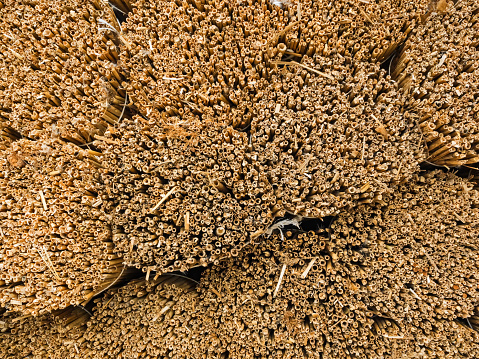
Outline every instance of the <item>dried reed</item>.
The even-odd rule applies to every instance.
[[[123,120],[93,144],[105,154],[106,173],[103,182],[109,183],[112,201],[105,204],[105,211],[113,215],[115,243],[129,265],[166,272],[207,264],[237,253],[243,246],[264,233],[273,220],[289,212],[306,217],[322,217],[337,214],[340,209],[377,201],[394,184],[410,178],[425,157],[416,116],[400,111],[404,100],[397,92],[396,86],[377,63],[366,63],[366,52],[330,51],[326,47],[336,37],[314,35],[329,22],[327,12],[340,13],[344,10],[368,30],[353,28],[346,34],[342,19],[334,18],[336,31],[344,36],[345,44],[376,36],[370,19],[380,19],[379,14],[411,10],[405,17],[382,22],[390,34],[381,34],[383,42],[374,62],[388,56],[397,45],[387,41],[402,41],[393,34],[409,33],[425,8],[422,3],[415,8],[398,2],[388,6],[383,2],[366,10],[343,0],[337,11],[322,2],[306,5],[293,2],[281,9],[269,1],[252,2],[248,4],[206,1],[197,2],[133,1],[118,6],[132,10],[122,28],[120,63],[129,73],[127,92],[138,115]]]
[[[2,65],[0,81],[0,136],[14,139],[23,136],[35,139],[59,136],[73,143],[82,144],[91,142],[95,135],[102,135],[107,128],[117,121],[125,102],[125,90],[120,86],[125,79],[124,72],[116,65],[119,57],[117,48],[119,40],[116,19],[107,2],[98,0],[71,0],[59,2],[54,0],[43,0],[31,2],[21,2],[8,0],[0,10],[0,61]]]
[[[477,1],[471,0],[460,0],[458,1],[440,1],[441,5],[406,43],[401,49],[392,68],[392,76],[409,96],[405,108],[418,114],[420,127],[429,151],[428,161],[437,165],[457,166],[479,162],[479,146],[478,107],[477,103],[479,78],[478,26],[477,15],[479,8]]]
[[[85,348],[82,352],[82,358],[94,359],[107,358],[191,358],[189,351],[191,344],[189,337],[193,334],[188,326],[188,321],[197,301],[197,294],[194,290],[195,283],[185,277],[174,275],[165,275],[150,281],[136,280],[121,288],[107,292],[103,298],[96,300],[97,304],[93,311],[93,315],[84,336]]]
[[[477,250],[479,245],[479,193],[471,182],[449,173],[435,171],[418,175],[415,180],[400,186],[394,194],[385,197],[383,205],[359,208],[347,214],[341,214],[331,227],[331,241],[356,247],[354,257],[359,259],[360,265],[367,278],[358,288],[358,298],[376,315],[397,321],[410,323],[427,337],[431,332],[431,321],[439,320],[466,320],[473,315],[479,299]],[[343,260],[352,256],[349,252],[341,251]]]
[[[131,276],[133,270],[124,268],[122,259],[115,254],[111,231],[108,218],[99,206],[104,199],[97,193],[102,186],[98,173],[101,160],[99,153],[89,150],[83,150],[72,144],[67,144],[58,139],[39,141],[20,139],[1,153],[0,160],[0,192],[2,196],[0,211],[1,234],[0,239],[0,304],[11,310],[19,311],[25,314],[36,314],[86,302],[98,292],[110,285]]]
[[[360,248],[333,236],[329,239],[324,233],[285,231],[284,235],[277,234],[244,252],[238,258],[228,260],[207,270],[198,288],[199,300],[189,325],[196,337],[190,353],[192,358],[320,358],[324,359],[339,358],[417,358],[423,353],[427,357],[444,358],[448,355],[459,355],[473,359],[479,344],[479,335],[470,328],[449,320],[422,316],[422,312],[416,308],[410,307],[405,318],[395,319],[365,300],[364,287],[369,282],[368,271]],[[424,318],[418,325],[418,317]]]
[[[4,313],[0,308],[0,359],[7,359],[22,358],[43,359],[48,358],[52,359],[75,358],[82,358],[81,354],[83,337],[90,316],[88,310],[80,308],[71,307],[67,309],[36,317],[26,316],[10,313]]]

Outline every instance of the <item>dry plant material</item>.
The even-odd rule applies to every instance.
[[[89,150],[83,150],[72,144],[66,144],[59,140],[47,140],[39,142],[22,139],[14,143],[0,154],[0,191],[1,195],[0,212],[1,233],[0,238],[0,304],[11,310],[19,311],[25,314],[36,314],[66,307],[71,304],[79,304],[90,300],[95,294],[109,286],[132,275],[132,269],[124,268],[121,258],[115,254],[109,220],[99,205],[104,200],[97,194],[102,185],[99,181],[99,153]]]
[[[406,108],[418,113],[419,119],[418,123],[421,129],[429,151],[428,161],[438,165],[457,166],[479,162],[479,143],[478,108],[477,101],[479,94],[479,54],[477,50],[479,43],[479,25],[478,18],[479,4],[473,0],[461,0],[453,2],[447,1],[446,11],[438,11],[427,20],[405,44],[397,58],[392,69],[392,76],[410,97]]]
[[[270,186],[261,171],[251,171],[245,147],[247,139],[245,134],[229,129],[224,130],[211,124],[197,133],[172,135],[160,132],[162,127],[144,122],[141,116],[135,116],[130,120],[125,118],[118,130],[122,137],[109,142],[95,141],[95,145],[102,149],[105,156],[104,164],[108,170],[102,176],[109,200],[104,203],[105,211],[111,213],[114,243],[129,265],[157,270],[163,273],[207,264],[229,255],[235,255],[249,240],[250,233],[263,233],[273,220],[274,197]]]
[[[305,217],[323,217],[337,214],[340,209],[380,200],[383,194],[390,191],[391,184],[398,183],[408,179],[418,170],[418,163],[425,158],[420,133],[413,125],[417,119],[414,114],[402,111],[404,99],[398,92],[395,84],[377,64],[359,63],[350,58],[333,55],[329,57],[317,56],[303,59],[303,68],[294,64],[275,71],[269,84],[262,93],[262,99],[252,106],[251,139],[252,150],[255,154],[254,167],[260,169],[274,189],[275,197],[287,211]],[[280,62],[278,67],[288,63]]]
[[[101,135],[111,125],[117,122],[124,107],[126,94],[121,85],[125,78],[122,70],[116,65],[119,57],[117,48],[119,28],[112,10],[105,1],[95,0],[70,0],[66,1],[42,0],[31,2],[21,2],[8,0],[0,11],[0,110],[0,136],[16,139],[20,136],[26,136],[33,139],[44,137],[59,136],[69,141],[80,144],[91,142],[95,135]]]
[[[247,106],[261,98],[260,83],[262,79],[270,80],[274,61],[280,60],[301,62],[303,56],[329,56],[333,54],[354,58],[357,62],[366,61],[381,62],[387,59],[406,38],[419,22],[421,16],[428,12],[430,0],[408,1],[373,0],[365,2],[354,0],[326,1],[273,1],[269,0],[251,1],[172,1],[164,0],[156,1],[134,0],[129,5],[133,9],[122,27],[125,40],[121,43],[120,61],[128,71],[130,80],[128,90],[135,105],[143,115],[158,121],[162,120],[166,114],[194,113],[200,115],[209,109],[215,113],[216,121],[230,124],[236,128],[246,128],[252,118]]]
[[[133,10],[122,27],[121,63],[129,73],[128,95],[139,115],[124,120],[105,136],[93,142],[106,156],[105,165],[108,170],[104,180],[115,194],[106,211],[113,215],[115,243],[129,265],[158,270],[163,273],[206,264],[236,253],[249,241],[261,235],[273,221],[289,212],[306,217],[321,217],[338,214],[339,209],[377,201],[390,185],[408,179],[418,168],[418,163],[425,158],[415,115],[400,112],[403,101],[395,86],[378,64],[362,63],[349,51],[327,51],[320,44],[328,43],[328,35],[315,42],[311,38],[329,19],[321,10],[292,2],[283,8],[266,1],[243,3],[212,2],[136,1],[130,4]],[[351,5],[349,12],[359,14],[356,6]]]
[[[0,359],[7,359],[26,358],[37,359],[49,358],[53,359],[82,358],[81,353],[83,340],[82,338],[87,327],[86,324],[90,316],[89,312],[85,309],[75,307],[71,307],[67,309],[36,317],[28,316],[22,316],[8,312],[2,312],[0,308]]]
[[[150,281],[136,280],[121,288],[107,292],[103,298],[95,300],[97,304],[93,311],[93,315],[88,324],[88,328],[84,336],[85,348],[82,352],[82,358],[94,359],[113,358],[135,359],[140,358],[191,358],[190,351],[192,341],[188,339],[193,334],[189,327],[188,323],[197,301],[197,294],[194,290],[196,283],[186,277],[175,275],[164,275]]]
[[[0,151],[3,151],[9,147],[12,141],[12,139],[8,137],[1,137],[0,135]]]
[[[300,63],[306,57],[338,55],[353,58],[355,62],[370,61],[380,63],[389,58],[398,46],[416,26],[421,16],[427,13],[429,1],[422,0],[413,2],[384,0],[361,2],[356,0],[336,1],[240,1],[154,1],[135,0],[128,5],[133,8],[122,28],[125,40],[121,44],[120,63],[127,69],[129,76],[128,92],[135,106],[141,114],[156,122],[162,122],[169,116],[185,117],[185,121],[190,125],[203,119],[204,114],[213,113],[217,123],[229,124],[238,129],[246,129],[251,121],[249,107],[262,97],[261,89],[272,80],[271,75],[278,61]]]
[[[346,56],[351,56],[357,61],[374,62],[381,63],[387,60],[407,38],[414,29],[419,26],[421,19],[431,13],[430,0],[403,1],[399,0],[377,0],[301,1],[295,3],[301,3],[299,12],[300,16],[301,29],[297,34],[293,32],[287,35],[291,44],[287,46],[299,53],[305,47],[310,49],[314,46],[319,50],[315,52],[327,56],[337,53]]]
[[[478,242],[479,214],[479,193],[470,182],[451,174],[436,171],[418,175],[415,180],[400,186],[394,194],[385,197],[382,205],[360,208],[338,217],[331,227],[331,241],[355,246],[361,258],[361,265],[368,279],[358,288],[358,298],[376,315],[411,324],[413,329],[427,336],[431,330],[430,321],[446,319],[450,321],[457,319],[465,321],[472,315],[479,300]]]
[[[111,6],[129,16],[120,28],[108,3],[95,0],[41,0],[23,4],[0,0],[0,196],[0,304],[10,312],[0,312],[0,358],[27,356],[35,358],[272,358],[475,358],[478,351],[479,302],[478,265],[479,192],[466,180],[439,171],[416,175],[420,161],[453,166],[478,162],[476,151],[477,89],[477,6],[476,2],[359,0],[335,1],[175,1],[113,0]],[[304,232],[299,224],[304,217],[320,218],[339,214],[330,229]],[[194,282],[180,275],[163,273],[212,263],[196,292]],[[69,305],[81,305],[108,290],[97,302],[92,319],[81,307],[57,312]],[[147,271],[146,280],[135,280],[120,289],[109,288],[136,275],[124,263]],[[410,37],[387,71],[383,63]],[[429,158],[425,156],[424,141],[428,144]]]
[[[128,70],[130,80],[128,90],[134,104],[141,114],[158,123],[167,122],[169,117],[179,117],[188,127],[213,117],[215,123],[230,124],[235,128],[246,128],[251,118],[247,104],[256,102],[261,96],[257,91],[260,79],[269,77],[271,59],[279,60],[288,46],[283,42],[288,32],[299,33],[296,6],[283,10],[266,0],[245,2],[237,1],[214,1],[186,2],[162,0],[153,2],[140,0],[131,2],[133,11],[121,27],[131,46],[122,45],[121,62]]]
[[[389,355],[385,358],[396,359],[402,358],[409,359],[422,358],[435,359],[454,358],[475,359],[479,350],[479,333],[471,328],[467,323],[452,321],[431,319],[427,324],[423,333],[404,334],[403,337],[395,340],[392,346]]]
[[[366,307],[351,294],[357,290],[357,282],[362,276],[353,260],[349,263],[338,261],[337,255],[329,251],[327,234],[320,232],[295,233],[285,229],[283,233],[276,233],[244,251],[238,258],[232,258],[206,271],[199,287],[200,299],[190,326],[198,338],[191,356],[195,358],[289,358],[338,358],[375,357],[387,352],[387,339],[374,333],[373,328],[374,320],[366,316]],[[399,334],[394,325],[387,331],[392,337]]]
[[[206,271],[198,288],[199,302],[189,324],[197,342],[192,345],[191,358],[198,358],[316,358],[328,359],[337,358],[417,358],[420,353],[435,354],[434,358],[444,358],[443,353],[462,354],[464,358],[473,358],[479,343],[477,333],[461,324],[443,319],[428,318],[418,327],[410,320],[395,320],[380,313],[366,304],[360,294],[368,278],[361,250],[355,245],[329,239],[325,233],[287,231],[275,234],[245,251],[237,258],[232,258]],[[415,318],[415,310],[411,309],[408,318]]]

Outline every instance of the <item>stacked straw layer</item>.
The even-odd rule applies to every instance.
[[[109,126],[117,121],[125,106],[125,91],[120,87],[125,78],[122,71],[116,64],[119,58],[117,47],[119,45],[117,20],[107,3],[97,0],[72,0],[59,2],[52,0],[20,3],[8,0],[0,10],[0,61],[3,65],[0,78],[0,136],[16,139],[25,136],[34,139],[44,137],[59,136],[67,140],[78,144],[89,143],[97,136],[101,136]]]
[[[139,280],[134,281],[119,289],[108,292],[102,299],[98,300],[91,319],[88,323],[88,328],[84,336],[85,348],[82,352],[82,358],[94,359],[108,358],[190,358],[191,342],[188,337],[193,334],[187,324],[197,301],[197,294],[194,290],[194,282],[185,277],[173,275],[164,275],[149,281]]]
[[[226,261],[207,270],[198,289],[200,294],[195,313],[188,324],[195,336],[189,339],[194,341],[191,357],[196,358],[396,358],[416,358],[422,356],[436,358],[453,357],[474,358],[479,347],[479,336],[466,321],[458,322],[436,316],[423,316],[424,320],[417,322],[417,315],[421,311],[410,308],[400,320],[381,311],[363,299],[363,286],[371,281],[365,262],[361,261],[361,250],[349,244],[344,245],[319,233],[309,232],[296,234],[286,229],[283,234],[274,235],[237,258]],[[348,253],[347,259],[342,258],[343,253]]]
[[[29,314],[36,314],[88,301],[99,291],[117,281],[130,275],[132,270],[124,267],[121,258],[115,254],[109,220],[100,207],[102,199],[97,192],[102,185],[98,180],[99,153],[89,150],[83,150],[72,144],[66,144],[59,140],[37,142],[23,139],[15,142],[0,155],[0,192],[3,200],[0,206],[0,304],[10,309]]]
[[[438,165],[457,166],[479,162],[479,133],[478,120],[479,108],[477,101],[479,94],[479,54],[478,50],[479,42],[479,4],[473,0],[461,0],[452,2],[442,1],[437,13],[433,16],[411,36],[396,58],[392,73],[393,77],[409,96],[408,108],[418,113],[419,119],[418,123],[423,133],[429,152],[428,161]]]
[[[458,318],[466,319],[472,315],[479,300],[478,242],[479,214],[479,193],[471,183],[452,174],[436,171],[419,175],[416,180],[402,186],[392,195],[385,199],[384,207],[379,204],[371,208],[360,208],[351,213],[340,215],[331,228],[331,237],[334,241],[356,247],[368,279],[360,288],[358,298],[378,314],[400,321],[408,320],[418,328],[432,318],[452,320]],[[342,256],[347,258],[350,254],[342,252]]]
[[[13,359],[24,358],[41,359],[48,358],[52,359],[81,358],[80,351],[82,347],[83,337],[90,316],[87,310],[79,308],[70,307],[70,308],[60,311],[35,317],[27,316],[20,316],[17,314],[0,312],[0,359]]]
[[[376,34],[370,20],[395,15],[404,8],[398,3],[391,7],[383,3],[368,10],[344,4],[335,10],[325,3],[281,6],[265,1],[243,4],[204,2],[140,2],[117,4],[120,9],[133,8],[122,28],[120,63],[129,74],[128,97],[138,114],[111,129],[102,140],[93,143],[105,153],[107,171],[104,180],[115,194],[105,210],[113,215],[115,243],[128,264],[164,273],[206,264],[237,253],[246,243],[264,233],[275,218],[284,216],[287,212],[304,217],[322,217],[337,214],[340,209],[378,201],[391,185],[410,178],[425,157],[415,114],[400,112],[405,99],[399,95],[393,82],[376,62],[395,49],[403,37],[397,34],[408,34],[426,9],[421,5],[401,20],[382,23],[390,33]],[[381,37],[373,59],[369,59],[352,48],[356,40]],[[347,32],[344,27],[348,22],[334,16],[345,9],[352,19],[362,19]],[[326,28],[330,18],[334,20],[334,31],[305,44],[319,29]],[[344,39],[343,49],[328,51],[329,39]]]

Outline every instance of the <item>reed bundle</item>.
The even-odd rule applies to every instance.
[[[217,122],[230,124],[235,128],[246,128],[252,119],[247,106],[261,97],[260,91],[263,80],[269,81],[274,61],[295,59],[300,63],[303,57],[328,56],[335,53],[361,61],[382,62],[388,58],[418,24],[421,16],[427,13],[429,1],[333,1],[215,1],[211,0],[191,1],[152,1],[136,0],[124,6],[133,9],[122,28],[125,40],[121,45],[120,62],[128,69],[129,81],[128,91],[134,104],[143,115],[153,119],[164,119],[169,116],[179,116],[188,118],[183,127],[200,120],[202,114],[213,112]]]
[[[277,61],[297,61],[318,56],[329,56],[333,54],[352,58],[358,62],[366,61],[381,62],[387,59],[418,23],[421,15],[427,14],[429,1],[366,1],[358,3],[354,1],[272,1],[268,0],[236,2],[206,0],[196,1],[151,1],[137,0],[127,4],[132,11],[122,29],[125,40],[121,45],[120,63],[128,69],[129,81],[128,91],[135,106],[141,114],[153,120],[170,122],[167,118],[180,117],[185,120],[177,126],[184,128],[202,120],[203,115],[215,114],[215,122],[229,124],[238,129],[247,129],[252,116],[248,109],[249,105],[260,100],[263,84],[271,81],[271,73]]]
[[[312,358],[323,359],[476,358],[479,351],[479,191],[476,177],[466,179],[445,171],[448,167],[479,163],[477,117],[479,5],[473,0],[234,0],[105,0],[28,1],[0,0],[0,315],[0,358],[196,358]],[[199,283],[178,272],[209,265]],[[426,171],[426,163],[443,166],[443,171]],[[135,267],[147,273],[143,280]]]
[[[427,335],[420,335],[416,337],[413,335],[407,335],[403,338],[397,339],[397,343],[405,342],[401,345],[397,345],[393,346],[390,356],[391,359],[402,358],[428,358],[432,359],[455,358],[476,358],[479,351],[479,337],[477,330],[473,330],[467,323],[443,320],[430,320],[431,332]]]
[[[422,19],[428,16],[431,12],[431,0],[402,1],[398,0],[389,1],[385,0],[366,0],[354,1],[350,0],[328,1],[297,1],[293,2],[297,4],[298,20],[300,24],[298,34],[289,33],[286,38],[296,50],[305,47],[317,46],[316,53],[326,56],[337,53],[344,56],[351,56],[355,61],[381,63],[385,62],[420,24]],[[283,3],[285,8],[294,1],[271,1],[274,3]]]
[[[362,288],[364,293],[361,300],[378,313],[397,320],[405,320],[409,317],[418,328],[423,321],[432,318],[452,320],[458,318],[466,319],[472,315],[479,298],[478,282],[479,278],[477,255],[479,232],[479,192],[474,188],[473,183],[450,174],[435,171],[416,176],[416,180],[402,186],[384,201],[384,207],[379,204],[372,207],[358,209],[346,215],[340,215],[331,227],[331,238],[360,248],[361,262],[369,278]]]
[[[252,105],[251,140],[252,151],[255,155],[255,168],[260,168],[273,187],[276,198],[288,212],[314,218],[336,215],[340,209],[378,201],[383,194],[390,191],[392,185],[407,180],[419,169],[418,163],[425,159],[420,132],[415,128],[415,114],[401,111],[405,99],[398,92],[395,84],[378,65],[358,62],[351,58],[332,55],[328,57],[315,56],[311,59],[303,59],[302,66],[289,66],[274,73],[269,84],[263,92],[263,98]],[[290,64],[281,61],[280,66]]]
[[[108,171],[104,173],[103,182],[110,184],[107,188],[111,193],[105,203],[112,214],[113,238],[117,248],[128,264],[162,272],[182,270],[216,261],[225,256],[237,253],[249,239],[248,234],[266,230],[273,220],[272,209],[274,202],[270,185],[260,172],[253,173],[242,165],[248,156],[244,147],[245,135],[229,129],[224,130],[213,125],[207,125],[206,134],[190,137],[153,134],[148,130],[142,131],[147,125],[140,121],[141,117],[137,116],[121,122],[121,138],[111,143],[98,144],[105,154]]]
[[[85,342],[85,348],[82,352],[82,358],[94,359],[107,358],[191,358],[189,352],[192,342],[188,339],[193,334],[188,326],[188,321],[197,301],[197,294],[194,290],[195,282],[185,277],[173,275],[164,275],[149,281],[136,280],[121,288],[109,291],[102,299],[96,300],[97,304],[93,311],[93,315],[83,338]]]
[[[103,138],[92,143],[105,154],[107,171],[103,182],[118,185],[106,211],[113,213],[115,243],[128,264],[163,273],[207,264],[236,253],[253,238],[262,234],[273,221],[288,212],[305,217],[322,217],[337,214],[340,209],[377,201],[393,184],[407,179],[419,169],[418,165],[425,157],[415,114],[400,111],[404,100],[379,64],[369,64],[352,50],[330,52],[324,48],[333,37],[312,35],[332,18],[344,40],[382,36],[384,43],[376,55],[377,61],[395,48],[389,37],[402,31],[406,34],[413,28],[422,5],[403,18],[384,23],[390,34],[372,35],[375,28],[368,24],[367,30],[354,29],[345,32],[345,23],[333,16],[343,8],[334,10],[321,2],[309,4],[292,3],[283,8],[264,0],[247,4],[205,1],[199,2],[136,1],[117,5],[132,10],[122,28],[120,64],[126,68],[129,79],[127,93],[138,115],[123,120]],[[399,13],[403,5],[398,3],[391,7],[381,3],[371,11]],[[367,22],[359,9],[348,2],[338,2],[350,9],[346,12]]]
[[[242,252],[240,256],[223,262],[205,271],[199,287],[200,300],[195,313],[195,319],[190,322],[191,330],[198,334],[199,339],[194,346],[194,358],[329,358],[333,353],[345,358],[347,353],[341,346],[348,336],[358,343],[372,334],[369,321],[359,303],[350,303],[348,294],[354,287],[348,275],[351,271],[346,267],[338,266],[335,254],[329,251],[327,234],[320,232],[294,233],[288,229],[274,234]]]
[[[479,334],[461,323],[435,316],[425,317],[419,325],[416,319],[419,309],[410,307],[404,317],[391,316],[366,301],[363,292],[370,275],[358,246],[330,238],[325,233],[317,232],[296,233],[287,230],[283,233],[273,235],[236,258],[228,260],[206,271],[199,286],[199,302],[188,327],[198,336],[190,356],[196,358],[385,358],[447,357],[475,358],[479,343]],[[392,283],[384,291],[395,290]],[[371,295],[380,290],[371,288]]]
[[[118,57],[118,24],[112,10],[106,2],[98,0],[71,0],[59,2],[54,0],[47,0],[24,2],[6,0],[0,11],[0,62],[2,66],[0,80],[0,136],[15,139],[25,136],[34,139],[57,136],[78,144],[90,143],[95,136],[103,134],[107,128],[118,120],[125,104],[125,92],[121,85],[125,78],[123,72],[117,65]]]
[[[442,5],[433,16],[410,37],[396,58],[392,73],[393,77],[410,97],[406,107],[419,115],[418,123],[423,133],[429,152],[428,161],[438,165],[453,166],[477,163],[479,159],[479,150],[478,104],[479,54],[477,50],[479,44],[478,31],[478,20],[479,6],[476,0],[460,0],[458,1],[440,1]]]
[[[26,316],[5,312],[0,309],[0,359],[16,359],[21,358],[46,359],[80,358],[80,350],[82,347],[82,338],[87,327],[86,323],[89,319],[90,315],[86,309],[71,307],[70,308],[36,317]]]
[[[25,314],[36,314],[86,302],[101,290],[132,275],[133,270],[123,266],[122,259],[115,254],[109,220],[100,207],[102,199],[97,193],[102,184],[98,181],[99,153],[89,150],[84,150],[73,144],[67,144],[58,139],[39,141],[22,139],[15,142],[0,154],[0,191],[2,198],[0,205],[0,304],[11,310],[19,311]]]

